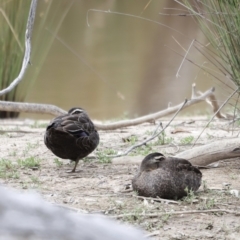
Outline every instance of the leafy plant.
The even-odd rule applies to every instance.
[[[57,158],[54,158],[54,163],[59,167],[61,167],[63,164],[64,163]]]
[[[166,137],[166,136],[165,132],[162,132],[157,138],[157,140],[152,144],[155,145],[160,145],[171,144],[169,143],[173,142],[173,138],[171,137]]]
[[[183,1],[188,10],[194,15],[198,22],[200,27],[207,38],[213,47],[215,51],[208,48],[206,52],[202,50],[196,46],[196,47],[219,71],[223,76],[227,76],[227,79],[229,79],[236,84],[236,86],[240,87],[240,26],[240,15],[239,8],[240,4],[239,0],[204,0],[200,1],[188,0]]]
[[[0,55],[0,88],[3,89],[10,85],[10,84],[17,76],[21,68],[24,53],[26,25],[30,7],[31,0],[19,0],[15,1],[1,1],[0,4],[1,12],[0,16],[1,20],[0,39],[0,44],[1,48]],[[32,85],[40,72],[41,68],[59,29],[74,1],[70,1],[66,3],[59,1],[48,0],[50,1],[38,1],[38,5],[40,20],[35,22],[34,29],[34,34],[32,44],[32,60],[35,64],[31,66],[25,75],[25,81],[23,81],[10,92],[0,97],[0,100],[11,101],[16,101],[20,102],[24,101]],[[0,111],[0,118],[17,117],[19,113],[14,112]],[[52,34],[44,34],[47,28],[55,30]],[[64,10],[60,14],[56,14],[59,10],[59,8]],[[46,36],[43,38],[39,36]]]
[[[185,190],[187,192],[187,196],[182,199],[183,201],[188,203],[192,204],[196,198],[196,196],[194,192],[194,190],[193,192],[190,188],[190,191],[187,187]]]
[[[191,144],[193,142],[194,138],[193,136],[188,136],[186,137],[181,139],[180,142],[181,144],[186,145]]]
[[[99,151],[96,153],[100,163],[111,163],[111,159],[110,155],[112,155],[116,154],[114,150],[112,149],[106,149],[102,151]]]
[[[19,174],[17,172],[17,166],[10,161],[5,159],[1,159],[0,162],[0,178],[5,178],[3,179],[10,178],[17,179],[19,178]]]
[[[40,159],[32,157],[31,157],[24,159],[20,159],[17,161],[19,166],[27,168],[39,168],[40,166]]]

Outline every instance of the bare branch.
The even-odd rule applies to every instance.
[[[25,52],[21,69],[19,74],[8,87],[0,91],[0,96],[1,96],[13,90],[19,83],[22,80],[30,61],[31,47],[31,39],[33,26],[35,18],[36,9],[37,5],[37,0],[32,0],[29,13],[26,30],[25,37]]]
[[[0,110],[5,111],[25,112],[34,113],[41,113],[50,114],[56,116],[58,116],[62,114],[66,114],[67,112],[64,110],[53,105],[47,104],[42,104],[28,103],[16,102],[4,101],[0,101]]]
[[[146,213],[139,214],[139,216],[146,217],[158,217],[164,215],[177,215],[188,214],[205,213],[218,213],[216,212],[222,213],[224,212],[229,214],[233,214],[237,216],[240,216],[240,212],[224,209],[211,209],[207,210],[200,210],[182,211],[178,211],[172,212],[174,211],[166,212],[153,213],[145,214]],[[133,216],[137,213],[129,213],[127,214],[123,214],[111,216],[108,217],[112,218],[116,218],[117,219],[126,217],[131,216]]]
[[[106,124],[102,124],[98,122],[93,122],[98,130],[112,130],[141,124],[145,122],[152,122],[160,118],[173,113],[177,111],[182,105],[182,103],[179,104],[155,113],[143,116],[138,118],[120,121]],[[0,110],[7,111],[23,112],[38,113],[44,113],[53,115],[58,116],[66,113],[66,111],[57,107],[53,105],[45,104],[26,103],[16,102],[12,102],[0,101]],[[197,97],[196,93],[196,89],[195,83],[192,87],[192,99],[188,100],[186,104],[183,107],[183,109],[192,105],[200,102],[206,100],[210,96],[214,95],[214,88],[209,89]]]
[[[127,155],[129,153],[136,148],[137,148],[144,145],[148,142],[152,140],[161,134],[170,124],[175,118],[178,114],[183,108],[187,103],[189,101],[186,99],[171,119],[166,125],[160,132],[156,133],[157,132],[156,130],[162,125],[161,121],[154,132],[156,134],[154,134],[149,138],[145,140],[144,141],[132,146],[124,152],[120,154],[113,156],[108,156],[111,157],[118,157]]]
[[[158,112],[141,117],[129,120],[125,120],[117,122],[105,124],[94,123],[97,129],[104,130],[112,130],[124,127],[132,126],[141,124],[145,122],[150,122],[160,118],[164,116],[169,115],[177,111],[182,105],[182,103],[179,104]],[[183,109],[192,105],[200,102],[204,100],[208,97],[214,94],[215,89],[213,88],[206,90],[202,95],[201,95],[187,101],[188,102],[184,105]],[[1,104],[0,107],[1,109]]]
[[[223,103],[219,108],[208,122],[205,127],[204,127],[202,131],[199,135],[198,137],[193,144],[192,148],[193,147],[201,136],[204,131],[206,128],[211,122],[214,118],[226,104],[236,93],[236,92],[240,90],[237,88],[234,92],[233,91],[231,95],[230,93],[230,95]]]

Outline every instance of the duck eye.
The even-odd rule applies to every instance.
[[[84,111],[80,109],[76,109],[70,114],[78,114],[83,112]]]
[[[157,156],[153,158],[158,161],[163,160],[166,158],[163,156]]]

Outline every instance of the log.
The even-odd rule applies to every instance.
[[[235,158],[240,157],[240,138],[235,138],[233,139],[228,139],[217,141],[212,142],[212,143],[190,149],[175,155],[175,157],[183,158],[189,161],[194,165],[201,166],[206,166],[217,161]]]
[[[188,150],[182,152],[174,156],[179,158],[183,158],[189,161],[194,165],[203,167],[215,162],[222,160],[230,159],[234,159],[235,158],[240,157],[240,138],[236,138],[232,139],[228,139],[217,141],[212,142],[212,143],[197,147],[192,148]],[[140,164],[144,157],[145,156],[125,156],[121,157],[117,157],[112,159],[112,163],[115,164]]]

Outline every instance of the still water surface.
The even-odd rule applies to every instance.
[[[180,70],[178,79],[176,75],[182,61],[183,57],[170,49],[172,48],[183,56],[194,38],[206,44],[206,41],[193,18],[159,14],[163,13],[178,13],[183,11],[170,10],[166,8],[181,8],[175,1],[123,0],[77,0],[72,2],[68,0],[53,0],[50,10],[50,16],[55,16],[55,19],[60,19],[68,7],[69,9],[57,33],[59,40],[55,38],[41,66],[38,57],[45,49],[56,29],[56,22],[54,26],[49,17],[45,23],[44,29],[39,36],[37,32],[48,5],[52,1],[39,1],[37,20],[34,31],[33,42],[33,52],[32,60],[33,66],[29,68],[28,78],[35,71],[40,71],[26,101],[31,102],[47,103],[56,105],[66,110],[74,106],[80,106],[86,109],[93,118],[101,120],[123,117],[126,113],[128,117],[139,116],[166,108],[169,102],[176,104],[191,96],[191,83],[196,82],[199,89],[203,91],[217,83],[189,62],[185,61]],[[201,54],[194,47],[189,50],[188,57],[199,64],[203,64],[205,60]],[[207,107],[204,103],[201,108],[192,108],[191,112],[200,114]],[[91,9],[101,10],[110,12],[88,11]],[[25,115],[21,116],[35,117],[33,115]],[[45,117],[36,115],[37,119]],[[124,13],[129,15],[118,14]]]

